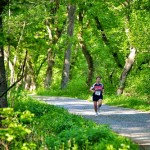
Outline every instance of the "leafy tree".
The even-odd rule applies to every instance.
[[[75,14],[76,6],[71,4],[69,4],[68,7],[68,22],[67,33],[68,37],[67,46],[67,50],[65,51],[64,62],[62,76],[62,80],[61,87],[62,89],[66,88],[69,78],[70,67],[71,51],[72,44],[71,39],[73,35],[74,26]]]
[[[107,92],[112,94],[118,92],[118,94],[127,93],[138,93],[138,88],[137,84],[142,85],[147,89],[148,85],[149,63],[149,24],[147,23],[149,18],[148,6],[148,0],[132,1],[125,0],[119,1],[114,1],[110,0],[109,2],[99,1],[61,1],[57,0],[51,1],[46,0],[40,1],[32,1],[11,0],[9,5],[3,13],[3,40],[3,46],[7,69],[7,80],[9,86],[13,85],[20,77],[25,56],[27,50],[28,52],[23,77],[20,81],[17,87],[22,87],[28,90],[34,90],[39,87],[42,87],[49,90],[67,88],[67,84],[75,83],[80,76],[89,87],[97,75],[101,75]],[[142,87],[143,94],[146,94],[145,90]],[[128,85],[132,81],[133,86]],[[67,60],[67,65],[65,62]]]
[[[8,103],[7,105],[7,87],[6,74],[4,62],[4,46],[3,39],[4,41],[3,28],[3,17],[2,15],[5,7],[8,3],[8,0],[4,0],[0,1],[0,107],[7,107]],[[4,96],[5,91],[6,93]]]

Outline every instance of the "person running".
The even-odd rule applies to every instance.
[[[96,83],[94,83],[90,89],[91,92],[93,92],[93,96],[94,108],[96,115],[97,117],[98,115],[98,113],[100,110],[101,105],[102,107],[102,103],[104,91],[104,85],[100,82],[101,78],[99,76],[97,77],[96,78]]]

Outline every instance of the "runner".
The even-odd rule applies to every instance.
[[[99,110],[100,112],[100,108],[102,105],[103,96],[104,92],[104,87],[102,83],[100,81],[101,78],[99,77],[100,76],[96,77],[96,83],[94,84],[93,85],[90,89],[90,91],[94,92],[93,93],[93,95],[94,109],[97,117],[98,115]]]

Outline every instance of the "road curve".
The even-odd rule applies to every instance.
[[[100,115],[96,117],[93,108],[93,103],[85,100],[81,100],[73,98],[65,97],[57,97],[39,96],[35,96],[33,97],[39,100],[42,100],[49,104],[54,105],[65,108],[66,109],[71,113],[78,115],[80,115],[88,119],[90,119],[100,124],[108,124],[112,130],[118,133],[119,134],[130,138],[139,145],[141,150],[150,150],[150,112],[143,112],[125,108],[105,105],[104,104],[101,108]]]

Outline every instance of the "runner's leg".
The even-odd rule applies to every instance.
[[[94,109],[97,114],[97,101],[93,101],[94,103]]]
[[[98,102],[98,113],[100,110],[101,105],[102,107],[102,99],[99,99]]]
[[[102,105],[102,99],[99,99],[98,102],[98,107],[101,107]]]

